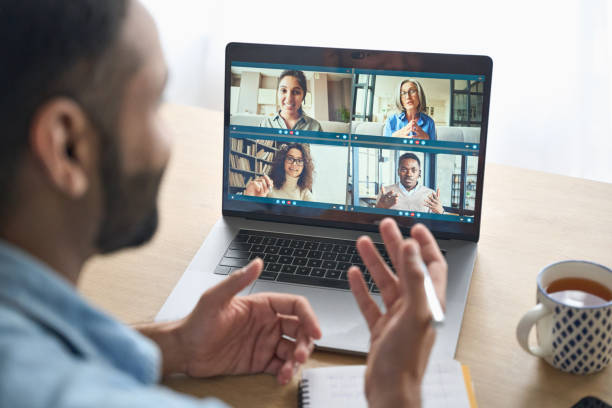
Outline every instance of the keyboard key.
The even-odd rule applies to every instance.
[[[341,280],[348,280],[347,272],[342,272],[339,278]]]
[[[265,263],[274,263],[278,262],[279,257],[278,255],[270,254],[266,254],[263,259]]]
[[[257,244],[254,245],[253,244],[250,251],[253,252],[260,252],[258,253],[264,252],[265,248],[265,245]]]
[[[348,282],[336,279],[331,279],[321,278],[310,276],[295,275],[293,274],[280,273],[276,280],[279,282],[294,283],[333,288],[349,290]]]
[[[250,236],[250,237],[247,242],[250,243],[255,244],[259,244],[263,241],[263,237],[261,236]]]
[[[274,254],[278,254],[280,249],[280,247],[272,246],[267,246],[264,251],[265,253]]]
[[[306,266],[301,266],[297,268],[296,273],[296,274],[301,275],[309,275],[311,271],[311,268]]]
[[[262,244],[267,245],[275,245],[276,242],[276,238],[270,237],[266,237],[262,240]]]
[[[342,272],[338,270],[331,270],[331,269],[327,271],[325,275],[325,278],[335,279],[339,279]]]
[[[330,252],[324,252],[322,255],[322,259],[325,260],[335,260],[337,255],[336,253]]]
[[[265,280],[273,281],[277,279],[278,273],[275,272],[263,271],[258,278],[258,279]]]
[[[371,292],[374,293],[380,293],[380,291],[378,287],[377,288],[376,284],[372,283],[371,288]]]
[[[332,251],[338,253],[346,253],[348,246],[344,245],[334,245]]]
[[[276,246],[283,247],[288,247],[290,243],[291,240],[287,239],[278,238],[276,242]]]
[[[281,269],[282,272],[292,274],[296,272],[297,268],[297,266],[293,265],[283,265]]]
[[[226,252],[225,257],[232,258],[241,258],[248,259],[250,254],[248,251],[244,251],[232,250],[231,249]]]
[[[322,268],[313,268],[311,272],[311,276],[318,277],[324,277],[325,273],[326,273],[326,269]]]
[[[279,251],[279,255],[292,255],[294,250],[293,248],[285,247],[281,247]]]
[[[252,260],[256,258],[261,258],[262,260],[265,256],[265,254],[263,253],[251,253],[249,257],[249,260]]]
[[[249,261],[248,259],[234,258],[228,258],[224,257],[218,265],[233,267],[241,268],[247,265]]]
[[[314,250],[312,250],[308,252],[308,258],[315,259],[319,259],[321,258],[323,253],[320,251]]]
[[[325,252],[327,251],[331,251],[333,247],[333,244],[329,243],[322,243],[321,245],[320,243],[318,250],[321,251]]]
[[[239,234],[234,238],[234,242],[241,243],[245,243],[248,241],[249,235],[247,234]]]
[[[293,248],[303,248],[305,242],[300,240],[292,240],[290,244],[290,247]]]
[[[229,266],[225,266],[219,265],[215,268],[214,273],[216,274],[220,274],[224,275],[229,274],[230,270],[230,268]]]
[[[282,266],[281,264],[275,263],[266,263],[264,267],[265,270],[271,272],[278,272],[281,270]]]
[[[351,263],[345,262],[338,262],[336,269],[344,271],[347,271],[352,265]]]
[[[251,244],[244,242],[237,242],[235,241],[230,244],[229,249],[231,249],[243,251],[249,251],[251,247],[252,244]]]
[[[308,259],[306,258],[299,258],[295,257],[292,263],[294,265],[305,266],[307,263]]]
[[[337,261],[342,262],[350,262],[352,257],[351,255],[345,254],[338,254],[336,258]]]
[[[354,246],[350,246],[347,251],[347,254],[354,255],[358,253],[356,247]]]
[[[307,264],[308,266],[317,268],[321,267],[323,261],[319,259],[308,259],[308,263]]]
[[[293,255],[293,256],[298,257],[306,257],[309,251],[305,249],[295,249]]]
[[[293,257],[291,256],[280,256],[278,262],[282,264],[291,264],[293,261]]]
[[[354,264],[361,264],[363,263],[361,257],[358,255],[353,255],[351,258],[350,262]]]
[[[336,261],[323,261],[321,267],[327,269],[336,269],[337,263]]]
[[[318,248],[319,244],[318,242],[312,241],[307,241],[304,246],[304,249],[315,250]]]

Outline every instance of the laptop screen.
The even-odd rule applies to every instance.
[[[418,221],[428,225],[437,236],[478,240],[492,62],[489,57],[350,50],[246,44],[228,44],[226,59],[225,144],[223,202],[224,214],[243,215],[262,219],[372,230],[383,217],[392,216],[406,229]]]

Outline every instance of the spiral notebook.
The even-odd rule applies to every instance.
[[[352,366],[338,366],[304,369],[299,390],[298,405],[305,408],[328,407],[340,408],[344,407],[359,408],[368,408],[364,393],[364,383],[365,365],[354,365]],[[424,377],[422,387],[422,408],[477,408],[468,367],[453,360],[448,361],[431,361]]]

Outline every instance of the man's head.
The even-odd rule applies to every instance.
[[[419,158],[415,154],[411,153],[405,153],[401,155],[398,161],[398,174],[401,184],[408,190],[415,188],[421,175],[420,162]]]
[[[139,3],[133,0],[77,0],[69,2],[34,2],[30,0],[4,0],[0,10],[0,59],[0,117],[2,135],[0,143],[0,234],[17,234],[32,219],[38,220],[43,231],[30,231],[31,234],[63,234],[85,250],[103,252],[141,243],[151,238],[157,224],[156,195],[170,147],[161,132],[157,112],[167,73],[155,26],[150,16]]]

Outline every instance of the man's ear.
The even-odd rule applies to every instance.
[[[46,173],[54,187],[73,198],[78,198],[84,195],[89,187],[91,173],[89,169],[93,168],[94,152],[94,144],[93,130],[86,114],[76,102],[67,98],[54,98],[40,107],[36,113],[30,129],[30,143],[33,155]]]

